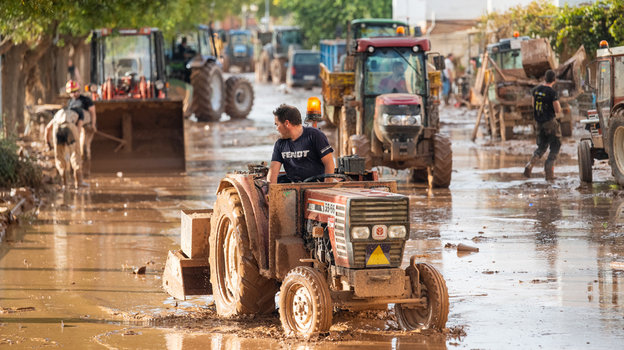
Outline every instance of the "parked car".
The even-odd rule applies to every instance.
[[[320,51],[304,50],[292,50],[289,54],[289,62],[287,72],[286,82],[289,87],[298,86],[303,86],[308,87],[321,85],[320,72]]]

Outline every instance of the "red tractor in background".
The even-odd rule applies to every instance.
[[[142,28],[140,29],[101,29],[92,31],[90,83],[88,87],[96,106],[98,132],[92,143],[92,171],[99,172],[138,171],[185,171],[183,112],[182,102],[168,99],[163,46],[164,42],[162,32],[156,28]]]
[[[219,316],[272,313],[275,309],[275,294],[279,290],[279,313],[282,326],[287,334],[308,338],[330,330],[334,309],[358,310],[385,307],[393,303],[398,324],[405,330],[433,328],[444,330],[449,312],[448,291],[442,275],[430,264],[417,262],[413,255],[406,269],[401,268],[405,247],[410,231],[409,197],[397,193],[396,182],[378,180],[377,173],[365,170],[364,159],[356,156],[339,157],[336,174],[314,176],[299,183],[266,183],[267,166],[250,166],[249,171],[227,174],[219,184],[214,209],[182,211],[181,249],[169,252],[163,277],[163,287],[172,296],[183,300],[187,295],[213,294]],[[338,178],[342,182],[318,182],[329,176]]]

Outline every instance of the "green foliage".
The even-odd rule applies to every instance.
[[[321,39],[330,39],[335,37],[336,30],[339,25],[342,32],[342,37],[346,37],[346,23],[351,20],[361,18],[391,18],[392,14],[392,4],[391,0],[320,0],[316,1],[302,0],[275,0],[274,3],[283,9],[292,13],[294,22],[302,28],[304,36],[306,40],[305,45],[310,48],[313,45],[317,45]]]
[[[624,0],[603,0],[592,4],[576,7],[564,7],[556,18],[554,25],[558,32],[554,41],[557,52],[566,52],[573,51],[581,45],[584,45],[588,53],[592,56],[599,46],[600,40],[607,40],[611,46],[619,46],[624,44]]]
[[[19,156],[17,150],[17,146],[13,140],[9,139],[0,138],[0,188],[20,187],[25,186],[34,188],[38,188],[42,187],[42,172],[40,167],[36,164],[34,159]]]

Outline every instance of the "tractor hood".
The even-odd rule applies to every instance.
[[[398,93],[379,95],[376,99],[375,106],[374,127],[377,138],[387,144],[398,141],[405,142],[414,142],[423,130],[423,118],[422,97],[418,95]]]

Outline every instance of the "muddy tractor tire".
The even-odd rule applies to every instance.
[[[278,58],[275,58],[271,61],[270,66],[271,79],[273,83],[273,84],[278,85],[285,82],[286,80],[286,69],[283,60],[282,60]]]
[[[218,193],[212,216],[209,242],[210,248],[209,259],[212,289],[217,313],[221,316],[234,316],[244,314],[264,314],[273,312],[276,308],[274,299],[277,288],[275,282],[260,275],[258,265],[250,249],[250,244],[247,232],[246,220],[243,210],[240,197],[234,188],[227,188]]]
[[[614,115],[609,123],[608,139],[609,155],[609,163],[616,181],[620,186],[624,186],[624,109],[620,109]]]
[[[251,110],[254,102],[254,91],[250,82],[244,78],[236,76],[232,76],[226,80],[225,87],[226,94],[225,107],[225,113],[229,115],[233,119],[243,119],[247,117]]]
[[[591,153],[591,142],[588,140],[581,140],[577,147],[578,155],[579,176],[581,181],[584,182],[591,183],[593,179],[592,178],[592,169],[593,159]]]
[[[329,288],[324,276],[316,269],[305,266],[301,266],[293,269],[288,273],[282,283],[280,291],[279,310],[280,320],[285,332],[289,336],[300,336],[304,338],[309,338],[320,333],[324,333],[328,331],[332,323],[332,314],[333,308]]]
[[[424,309],[404,304],[395,304],[395,313],[399,326],[405,330],[428,329],[436,329],[441,330],[445,328],[448,317],[449,307],[449,302],[448,291],[442,275],[431,265],[424,263],[416,264],[417,272],[413,271],[414,267],[410,265],[405,271],[412,279],[419,275],[418,281],[411,280],[413,288],[417,282],[420,286],[420,295],[412,295],[412,297],[423,298],[427,301]]]
[[[259,61],[258,68],[256,73],[258,78],[260,79],[257,80],[261,83],[266,83],[270,81],[271,80],[270,71],[270,58],[268,52],[264,51],[261,54]]]
[[[193,97],[191,109],[199,121],[219,121],[224,110],[224,86],[222,73],[218,66],[213,62],[209,62],[200,68],[193,68],[191,75],[191,84],[193,88]]]
[[[433,173],[433,186],[439,188],[447,188],[450,186],[452,175],[452,153],[451,142],[447,135],[437,134],[433,136],[434,150]]]

